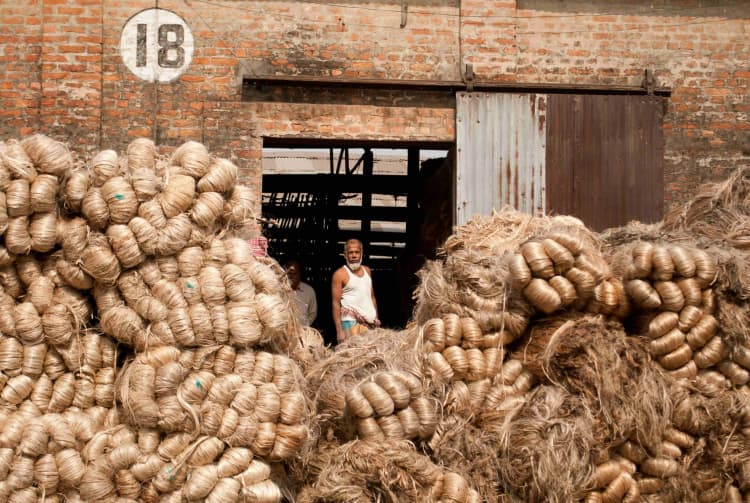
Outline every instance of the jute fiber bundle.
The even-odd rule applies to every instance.
[[[197,438],[181,433],[164,435],[156,429],[135,429],[121,424],[114,428],[101,432],[90,441],[82,453],[88,468],[80,484],[81,496],[90,501],[99,501],[114,498],[122,498],[133,501],[205,501],[210,502],[241,501],[278,502],[281,498],[280,489],[269,479],[271,466],[255,458],[249,449],[241,447],[229,447],[215,437],[202,436]]]
[[[287,459],[298,451],[307,438],[308,429],[303,423],[306,403],[293,375],[283,376],[280,371],[285,370],[291,374],[293,366],[284,356],[267,353],[243,352],[240,361],[234,364],[247,375],[247,366],[252,365],[252,383],[238,374],[229,373],[217,376],[210,370],[200,370],[183,363],[182,354],[172,348],[162,348],[140,354],[120,372],[117,397],[123,408],[123,419],[134,426],[156,428],[168,432],[186,432],[217,437],[230,445],[248,447],[255,455],[274,460]]]
[[[636,465],[626,458],[615,455],[597,465],[589,485],[594,487],[595,491],[588,493],[585,498],[585,502],[618,502],[622,501],[633,502],[641,501],[641,496],[639,484],[633,477],[636,470]]]
[[[510,287],[507,261],[504,257],[488,256],[476,251],[459,249],[446,257],[444,262],[429,262],[418,274],[421,280],[415,295],[418,300],[415,314],[417,323],[423,323],[432,318],[438,318],[445,314],[455,314],[463,318],[471,318],[476,320],[483,332],[505,331],[511,336],[519,336],[527,326],[529,316],[533,311],[530,305]]]
[[[110,339],[101,336],[93,330],[88,330],[65,346],[54,347],[44,343],[25,345],[12,336],[0,336],[0,404],[13,408],[27,399],[43,413],[64,411],[68,407],[86,409],[94,406],[112,407],[114,399],[115,362],[116,358],[114,345]]]
[[[73,159],[71,153],[63,143],[55,141],[41,134],[36,134],[26,138],[21,141],[21,145],[31,160],[35,169],[39,173],[48,174],[60,177],[64,176],[73,166]]]
[[[46,257],[42,263],[33,256],[19,257],[15,264],[15,274],[12,279],[19,282],[21,286],[20,291],[24,291],[25,302],[19,302],[4,293],[0,293],[0,304],[7,308],[0,311],[0,329],[6,334],[16,337],[25,344],[33,344],[42,341],[59,346],[68,346],[72,338],[86,326],[93,314],[91,302],[83,293],[67,284],[56,268],[57,264],[54,255]]]
[[[278,272],[249,255],[247,244],[235,237],[222,240],[212,240],[205,250],[195,246],[186,248],[175,258],[164,257],[156,260],[146,260],[134,268],[117,275],[116,288],[106,289],[107,282],[100,282],[102,288],[94,292],[104,331],[117,339],[139,350],[160,345],[174,345],[185,348],[218,344],[229,344],[239,347],[253,347],[273,342],[284,347],[291,347],[289,303],[289,286],[283,286]],[[216,253],[218,248],[223,249],[226,262],[222,264]],[[129,321],[120,324],[117,319]],[[111,279],[116,278],[112,270]]]
[[[45,298],[32,298],[38,306],[43,302],[48,305],[41,314],[32,301],[18,302],[7,295],[0,293],[0,303],[4,308],[0,314],[0,329],[4,333],[16,338],[26,345],[32,345],[44,342],[61,346],[67,346],[74,335],[80,331],[91,316],[91,308],[88,299],[75,290],[64,287],[42,292]],[[35,294],[40,293],[32,289],[30,293]]]
[[[0,457],[3,461],[3,468],[0,472],[0,497],[8,501],[42,501],[47,494],[76,492],[85,472],[85,466],[81,454],[86,443],[100,430],[113,420],[108,410],[103,408],[93,408],[83,411],[70,407],[62,413],[43,413],[27,400],[14,412],[3,411],[0,415],[3,427],[0,436]]]
[[[641,314],[638,324],[642,325],[641,332],[649,341],[648,348],[653,358],[676,377],[694,378],[699,369],[719,368],[740,384],[746,383],[750,374],[730,358],[730,348],[722,335],[719,324],[715,317],[715,297],[711,286],[717,278],[718,269],[715,259],[701,249],[672,244],[655,244],[645,241],[640,241],[619,252],[614,259],[624,274],[626,289],[634,304],[640,308]],[[739,349],[734,354],[738,354],[743,350]]]
[[[0,190],[5,192],[12,178],[22,178],[30,181],[36,177],[37,173],[33,166],[33,163],[17,139],[10,139],[6,141],[0,141]]]
[[[735,249],[746,250],[750,245],[750,225],[748,207],[748,182],[750,178],[748,168],[744,167],[736,170],[724,181],[716,183],[707,183],[701,186],[696,196],[686,204],[671,211],[663,220],[661,228],[666,231],[673,231],[686,230],[697,236],[704,236],[716,241],[720,241]]]
[[[539,311],[545,314],[550,314],[569,307],[579,310],[620,317],[627,316],[630,307],[621,282],[613,276],[609,266],[598,249],[589,245],[580,234],[555,231],[546,236],[540,236],[521,244],[519,252],[511,256],[509,266],[514,287],[522,291],[525,298]]]
[[[395,370],[405,372],[420,379],[423,359],[422,353],[415,350],[416,333],[412,331],[394,331],[383,329],[373,329],[365,336],[354,336],[336,347],[336,351],[328,354],[322,359],[307,366],[305,370],[306,395],[314,399],[317,412],[316,421],[323,431],[328,431],[346,441],[352,438],[354,428],[349,418],[345,418],[346,404],[346,391],[380,371]],[[430,395],[429,391],[425,390],[425,394]]]
[[[303,489],[298,500],[302,502],[371,502],[383,497],[391,501],[419,501],[477,503],[482,499],[462,475],[443,469],[432,462],[429,457],[417,452],[411,443],[401,440],[370,441],[355,440],[327,452],[325,467],[314,484]]]
[[[225,501],[271,503],[278,503],[282,497],[281,489],[271,478],[271,466],[260,459],[253,459],[249,449],[233,447],[226,450],[212,462],[205,462],[211,455],[210,448],[218,449],[219,445],[209,443],[211,438],[206,440],[200,439],[188,448],[196,452],[188,458],[183,454],[181,459],[193,459],[193,466],[187,463],[177,466],[177,470],[163,469],[145,489],[143,497],[144,501],[164,501],[172,502],[191,501],[200,501],[220,503]],[[198,456],[204,457],[202,461]]]
[[[437,421],[437,408],[434,402],[423,395],[423,387],[419,378],[405,371],[391,370],[378,373],[346,391],[347,412],[353,418],[360,438],[366,440],[399,439],[428,439],[434,432]]]
[[[460,318],[454,314],[447,314],[440,318],[433,318],[421,327],[422,348],[426,353],[424,373],[437,383],[453,383],[452,393],[457,396],[465,395],[471,398],[468,403],[473,408],[479,407],[483,402],[501,370],[504,353],[504,346],[516,338],[505,331],[483,334],[479,324],[471,318]],[[454,396],[453,403],[460,403]]]
[[[619,322],[606,322],[599,317],[577,315],[569,319],[551,319],[537,324],[532,330],[527,343],[512,354],[542,382],[562,386],[583,401],[599,419],[594,432],[599,443],[605,446],[634,431],[643,445],[650,447],[660,444],[664,430],[670,425],[671,403],[667,383],[637,340],[627,336]]]

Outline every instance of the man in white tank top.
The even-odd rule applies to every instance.
[[[337,342],[341,343],[347,338],[353,335],[358,335],[380,325],[377,314],[377,305],[372,284],[372,277],[370,268],[361,264],[363,248],[361,241],[354,239],[350,239],[345,243],[344,252],[346,264],[335,271],[332,280],[332,308],[337,338]]]

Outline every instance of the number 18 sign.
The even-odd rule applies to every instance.
[[[194,48],[194,41],[192,33],[186,22],[178,15],[168,10],[152,8],[140,12],[129,19],[123,28],[120,43],[120,50],[123,61],[130,70],[140,78],[149,82],[170,82],[178,78],[189,66]]]

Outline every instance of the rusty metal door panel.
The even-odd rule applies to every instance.
[[[663,179],[662,98],[648,95],[578,95],[558,94],[548,96],[548,112],[546,164],[547,202],[548,211],[557,214],[569,214],[579,217],[591,228],[597,230],[623,225],[634,219],[647,223],[659,221],[663,214],[664,184]]]
[[[544,214],[546,205],[545,186],[546,95],[498,93],[462,92],[457,94],[457,112],[456,224],[461,225],[477,214],[488,215],[506,205],[510,205],[521,211],[536,215]]]

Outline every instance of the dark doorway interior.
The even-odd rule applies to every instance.
[[[331,315],[330,279],[333,271],[344,263],[342,252],[345,241],[355,237],[364,243],[365,263],[371,267],[381,321],[386,328],[402,328],[411,316],[413,308],[412,294],[417,282],[416,273],[427,259],[434,258],[435,251],[452,230],[452,199],[454,168],[452,145],[425,143],[342,142],[296,141],[264,139],[262,216],[274,223],[263,231],[269,241],[269,254],[282,263],[296,257],[303,265],[303,279],[315,289],[318,302],[318,316],[313,326],[321,331],[327,343],[335,343],[335,332]]]

